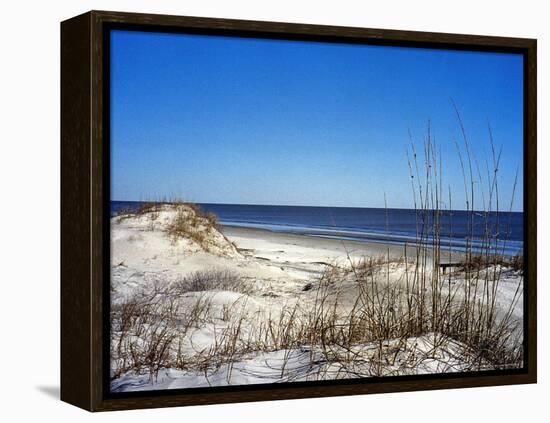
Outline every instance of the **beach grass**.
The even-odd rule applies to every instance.
[[[453,188],[445,185],[441,152],[428,127],[420,149],[411,140],[407,162],[416,217],[416,239],[404,247],[403,257],[391,257],[389,245],[385,255],[363,257],[355,261],[346,249],[345,264],[326,265],[317,276],[306,281],[300,293],[308,302],[295,301],[266,310],[251,312],[247,305],[254,303],[254,287],[250,280],[234,272],[211,269],[196,272],[165,286],[153,286],[131,294],[112,308],[111,348],[112,378],[116,379],[127,372],[148,372],[153,384],[161,369],[175,369],[210,374],[226,366],[229,384],[233,365],[253,354],[288,351],[279,365],[280,379],[285,380],[296,370],[288,362],[292,351],[306,352],[309,356],[305,373],[315,370],[318,379],[402,375],[426,372],[479,371],[523,367],[523,320],[514,313],[523,296],[523,255],[508,257],[504,253],[509,222],[500,219],[499,172],[501,151],[496,148],[490,131],[491,164],[483,174],[472,152],[460,113],[455,109],[463,138],[455,144],[462,174],[467,222],[466,249],[460,252],[453,251],[452,241],[447,246],[441,235],[443,213],[453,211]],[[189,239],[210,252],[207,234],[220,231],[216,215],[203,213],[198,206],[183,202],[170,202],[177,212],[165,231],[172,240]],[[150,203],[132,211],[123,211],[118,217],[126,219],[160,212],[160,205]],[[500,286],[511,271],[516,283],[516,290],[504,305],[500,296]],[[193,345],[192,336],[206,327],[212,328],[208,345],[200,348]],[[238,296],[227,302],[220,308],[211,292],[231,292]],[[475,225],[485,227],[480,249],[474,246]],[[453,271],[443,272],[445,263],[454,263]]]

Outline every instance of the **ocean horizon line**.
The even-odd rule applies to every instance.
[[[110,203],[139,203],[143,204],[148,203],[169,204],[171,203],[182,202],[200,205],[229,206],[247,206],[270,207],[281,207],[318,208],[356,209],[377,210],[393,210],[416,211],[436,211],[436,209],[423,209],[419,207],[415,208],[395,207],[349,206],[304,205],[282,204],[266,204],[244,203],[230,203],[208,202],[200,202],[184,200],[165,201],[163,200],[112,200],[111,198]],[[523,214],[525,211],[511,210],[489,210],[489,211],[478,209],[471,210],[458,208],[459,209],[450,209],[442,208],[437,211],[446,212],[460,212],[483,213],[514,213]]]

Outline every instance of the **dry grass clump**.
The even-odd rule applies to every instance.
[[[524,256],[522,255],[514,255],[506,264],[506,266],[509,266],[512,270],[516,271],[523,272],[524,268]]]
[[[191,355],[184,354],[181,347],[184,341],[188,340],[192,331],[200,327],[211,320],[212,299],[200,295],[194,298],[190,306],[183,307],[182,303],[186,293],[225,290],[246,294],[250,290],[243,280],[235,273],[223,270],[196,272],[185,278],[166,286],[155,284],[148,288],[133,293],[122,301],[112,304],[111,311],[111,378],[115,379],[129,371],[140,373],[146,372],[150,375],[151,381],[155,380],[160,369],[169,367],[183,369],[198,368],[200,363],[204,363],[207,353],[198,351]],[[233,314],[241,308],[238,303],[223,308],[222,321],[231,321]],[[215,350],[225,348],[223,339],[227,338],[227,332],[221,332]],[[213,350],[209,350],[214,356],[219,354]],[[243,316],[238,317],[242,323]],[[235,331],[234,325],[230,330]]]
[[[174,243],[179,239],[190,239],[199,245],[204,251],[209,252],[213,246],[212,244],[211,235],[219,229],[216,215],[212,213],[204,214],[198,205],[190,203],[176,203],[177,211],[175,216],[165,230]]]
[[[523,268],[524,260],[523,255],[517,255],[510,257],[498,254],[485,255],[481,254],[474,254],[469,257],[467,257],[460,262],[458,266],[460,271],[478,271],[485,270],[491,267],[501,266],[499,267],[510,269],[517,272],[523,272]]]
[[[140,204],[137,208],[126,207],[122,209],[117,213],[117,217],[119,222],[133,217],[138,217],[148,215],[152,220],[156,220],[158,218],[159,214],[162,204],[158,203],[149,202]]]
[[[368,369],[368,375],[383,375],[390,367],[394,373],[412,369],[411,361],[418,361],[418,349],[404,349],[409,340],[436,333],[438,341],[432,347],[446,347],[450,344],[460,344],[462,353],[457,358],[470,370],[520,367],[523,359],[522,321],[514,318],[510,309],[500,310],[497,305],[495,291],[480,295],[472,290],[469,298],[463,298],[460,285],[451,291],[426,289],[420,281],[411,281],[413,275],[409,274],[409,284],[388,283],[383,274],[373,272],[357,278],[358,298],[350,311],[339,308],[340,296],[328,287],[340,283],[326,277],[318,289],[314,307],[306,321],[307,332],[302,328],[291,328],[299,319],[285,321],[283,333],[309,334],[302,339],[301,345],[317,345],[322,349],[324,357],[332,363],[348,363],[350,356],[357,360],[365,360],[357,351],[359,346],[376,344],[380,346],[376,360],[366,360],[378,363],[378,367]],[[394,353],[381,347],[390,340]],[[278,333],[270,328],[269,333]]]
[[[444,276],[439,271],[439,266],[446,257],[452,262],[452,241],[447,245],[442,236],[442,214],[453,210],[452,188],[444,184],[441,151],[431,134],[430,124],[423,145],[423,155],[418,154],[412,141],[409,156],[409,170],[417,221],[416,251],[414,255],[415,267],[406,273],[406,284],[407,316],[418,316],[412,321],[420,330],[440,333],[462,343],[470,349],[476,366],[480,367],[482,362],[492,368],[521,367],[523,362],[522,319],[514,316],[514,309],[520,298],[523,282],[521,274],[512,300],[502,308],[499,302],[499,287],[501,283],[503,267],[515,266],[518,270],[522,264],[522,259],[505,258],[504,251],[510,227],[500,218],[499,179],[500,160],[502,151],[495,148],[490,127],[489,136],[493,163],[486,162],[486,173],[481,172],[478,161],[471,148],[461,116],[455,106],[456,113],[463,139],[462,145],[455,141],[463,180],[465,209],[467,215],[464,258],[459,272]],[[510,198],[509,212],[512,212],[517,179],[517,172]],[[479,252],[475,247],[476,241],[482,246]],[[475,230],[476,226],[484,229],[482,234]],[[430,246],[429,251],[419,246]]]
[[[212,237],[219,229],[216,215],[212,213],[204,214],[196,204],[183,203],[178,205],[176,216],[172,220],[166,228],[166,232],[173,242],[183,239],[189,239],[193,241],[204,251],[209,252],[215,247],[215,243]]]
[[[364,257],[355,263],[350,261],[349,269],[348,271],[353,273],[356,277],[360,278],[369,277],[379,273],[382,271],[389,271],[390,268],[394,268],[401,265],[409,265],[413,262],[403,257],[390,257],[383,255],[378,255],[380,256]]]
[[[224,270],[214,269],[216,270],[201,271],[197,271],[175,283],[175,288],[180,295],[187,292],[195,292],[215,290],[230,291],[246,294],[250,294],[251,290],[250,286],[236,273],[229,270]]]
[[[194,226],[198,226],[200,224],[205,224],[206,227],[218,229],[219,227],[217,217],[214,213],[204,213],[197,204],[178,200],[174,200],[167,202],[146,202],[141,204],[135,208],[128,207],[120,210],[117,215],[120,221],[133,217],[147,216],[152,220],[156,220],[158,217],[161,210],[167,205],[172,206],[179,210],[184,216],[179,216],[180,222],[186,221]],[[186,213],[189,209],[192,213]]]
[[[136,210],[134,214],[137,216],[141,216],[149,213],[158,212],[161,208],[161,204],[149,202],[147,203],[141,204],[139,208],[137,209]]]
[[[209,212],[205,214],[205,217],[211,227],[218,229],[219,229],[218,219],[216,215],[213,213]]]
[[[207,227],[203,227],[203,222],[198,215],[185,209],[180,208],[172,221],[171,221],[166,230],[168,234],[174,241],[181,238],[188,238],[194,241],[200,245],[204,244],[208,230]]]
[[[173,243],[183,239],[187,239],[194,243],[201,249],[206,252],[221,254],[237,252],[235,244],[228,240],[222,232],[216,215],[210,212],[206,213],[196,204],[177,200],[154,203],[150,202],[141,204],[137,207],[121,210],[117,215],[118,222],[133,218],[142,218],[141,223],[147,223],[146,228],[151,231],[160,229],[165,232]],[[163,220],[158,220],[163,212]]]
[[[160,369],[168,365],[170,356],[170,348],[178,332],[178,327],[175,323],[178,317],[178,304],[164,297],[137,294],[122,303],[113,305],[111,312],[111,378],[115,379],[125,372],[132,370],[138,372],[147,371],[152,379],[157,376]]]
[[[181,297],[177,288],[169,287],[161,289],[155,287],[147,291],[135,293],[123,301],[111,306],[111,379],[115,379],[129,371],[140,373],[147,372],[152,382],[156,379],[160,369],[172,367],[182,368],[183,358],[174,349],[177,341],[181,343],[189,334],[193,330],[206,322],[211,305],[209,301],[199,297],[191,307],[181,307]],[[192,361],[189,357],[187,365]]]

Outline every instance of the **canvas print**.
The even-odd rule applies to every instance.
[[[110,37],[110,388],[112,393],[341,380],[505,372],[524,367],[524,186],[523,55],[509,53],[270,39],[230,36],[112,30]]]

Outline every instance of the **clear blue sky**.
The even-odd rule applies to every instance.
[[[454,208],[465,208],[464,192],[454,139],[461,140],[459,125],[450,98],[454,100],[461,112],[473,150],[485,175],[485,159],[491,157],[487,123],[492,125],[496,146],[503,146],[500,189],[502,203],[508,207],[516,168],[521,169],[514,210],[522,210],[523,69],[521,55],[287,41],[113,31],[111,44],[111,102],[112,200],[140,200],[178,197],[197,202],[372,207],[384,207],[384,192],[389,207],[412,207],[412,197],[406,157],[410,129],[419,150],[429,121],[443,157],[445,182],[452,187]]]

